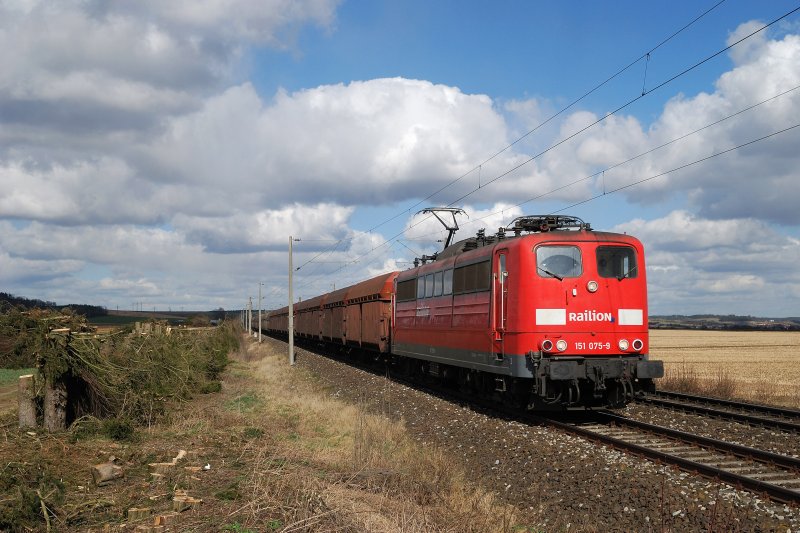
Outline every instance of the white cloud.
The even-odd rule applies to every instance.
[[[471,236],[482,226],[491,234],[528,209],[513,206],[541,195],[554,202],[580,201],[800,122],[800,90],[611,171],[601,178],[582,178],[800,84],[800,36],[792,33],[773,40],[765,32],[729,53],[735,66],[718,78],[713,92],[674,96],[651,125],[627,115],[614,116],[517,170],[497,178],[558,140],[596,121],[600,112],[576,109],[475,169],[476,165],[552,113],[546,99],[499,101],[447,85],[397,77],[326,85],[263,97],[242,75],[243,59],[253,47],[292,48],[301,27],[334,28],[337,0],[240,0],[98,2],[64,1],[0,3],[0,65],[0,278],[9,285],[49,291],[28,296],[80,301],[82,292],[126,302],[133,293],[156,301],[224,303],[242,282],[267,281],[271,295],[281,295],[287,235],[315,236],[296,246],[297,265],[309,261],[333,241],[340,244],[298,273],[308,289],[328,290],[332,271],[340,284],[399,267],[412,253],[378,234],[353,231],[351,220],[361,207],[393,206],[429,196],[425,205],[473,204],[455,239]],[[646,241],[654,300],[661,309],[701,308],[712,301],[732,308],[750,298],[775,302],[800,293],[797,276],[798,242],[777,233],[770,224],[800,225],[797,149],[800,133],[791,133],[618,193],[619,201],[661,206],[669,198],[686,204],[657,220],[635,220],[619,226]],[[439,250],[444,233],[437,221],[426,221],[402,238],[415,253]],[[734,30],[729,42],[757,27],[752,21]],[[791,314],[788,303],[775,306]]]
[[[264,250],[286,249],[288,245],[288,237],[302,235],[313,236],[312,242],[320,241],[330,243],[347,238],[346,224],[353,209],[332,204],[321,204],[310,206],[295,204],[277,210],[248,213],[239,213],[223,218],[176,216],[173,221],[174,227],[186,235],[189,241],[201,244],[207,251],[219,253],[237,253]]]
[[[716,81],[716,92],[698,94],[692,97],[679,95],[669,100],[659,118],[647,129],[632,117],[612,117],[581,136],[577,152],[579,162],[588,171],[614,165],[800,85],[800,35],[786,35],[782,40],[767,40],[763,36],[732,55],[738,63]],[[773,138],[647,182],[622,192],[629,200],[645,203],[661,202],[667,196],[685,195],[693,208],[704,217],[725,219],[748,217],[791,225],[800,224],[800,212],[795,208],[793,199],[800,196],[800,181],[796,165],[796,147],[800,141],[800,130],[795,130]],[[622,187],[748,142],[790,126],[800,124],[800,90],[794,90],[781,97],[608,172],[603,176],[604,184],[595,179],[595,191],[599,192],[603,184],[609,190]],[[754,25],[748,22],[735,33],[740,34]],[[572,154],[559,153],[558,158],[569,159]],[[578,168],[569,170],[573,175],[580,174]]]
[[[717,220],[703,219],[683,211],[674,211],[664,217],[648,221],[637,219],[613,228],[637,236],[645,246],[652,314],[691,313],[751,314],[766,316],[796,316],[795,299],[800,292],[800,275],[794,265],[800,260],[800,240],[779,234],[763,222],[749,218]]]

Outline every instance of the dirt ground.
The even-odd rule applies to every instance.
[[[276,355],[270,342],[259,346],[246,339],[247,346],[226,371],[221,392],[199,396],[171,408],[169,418],[136,431],[131,439],[113,440],[103,432],[103,423],[89,419],[79,421],[66,433],[50,435],[42,431],[19,431],[14,410],[7,410],[0,419],[0,531],[152,531],[148,528],[160,520],[169,524],[165,531],[198,532],[216,531],[257,532],[286,531],[511,531],[516,521],[514,508],[496,502],[493,495],[464,482],[464,473],[439,453],[422,453],[398,423],[368,413],[365,407],[336,398],[308,371],[300,366],[290,369],[284,357]],[[92,481],[91,466],[110,462],[121,468],[124,476],[99,487]],[[175,514],[175,505],[186,507],[190,508]]]

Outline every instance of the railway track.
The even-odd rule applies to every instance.
[[[787,431],[800,432],[800,411],[771,406],[747,403],[666,391],[660,391],[636,398],[636,402],[722,419],[734,421],[760,427],[771,428]]]
[[[521,422],[549,426],[564,432],[609,445],[619,450],[665,464],[670,464],[692,473],[729,484],[737,488],[768,496],[772,500],[796,505],[800,504],[800,459],[739,445],[633,420],[605,411],[576,412],[582,415],[581,421],[572,423],[541,415],[525,414],[448,389],[420,383],[393,373],[391,380],[450,401],[471,405]],[[366,371],[385,376],[387,371],[375,365],[349,363]],[[317,353],[341,362],[340,358],[316,347],[307,346]]]
[[[769,496],[772,500],[793,504],[800,504],[800,459],[794,458],[633,420],[606,412],[598,412],[596,420],[570,423],[547,417],[540,419],[551,427],[663,463],[677,466],[681,469],[725,482],[733,486]]]

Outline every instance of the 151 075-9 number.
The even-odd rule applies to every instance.
[[[611,342],[588,342],[590,343],[582,342],[576,342],[575,345],[576,350],[611,350]]]

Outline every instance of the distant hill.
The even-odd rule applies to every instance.
[[[653,315],[649,317],[649,325],[651,329],[689,329],[712,330],[742,330],[765,331],[800,331],[800,318],[796,317],[776,318],[769,318],[749,316],[701,314],[703,315]]]
[[[5,292],[0,292],[0,311],[4,308],[11,307],[29,309],[37,308],[44,309],[57,309],[70,308],[76,313],[87,317],[104,316],[108,314],[107,310],[103,307],[85,304],[77,304],[59,305],[54,302],[35,299],[30,299],[13,295]]]

